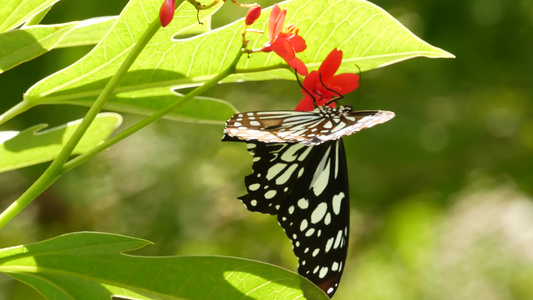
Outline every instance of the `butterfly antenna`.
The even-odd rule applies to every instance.
[[[296,69],[295,68],[295,73],[296,79],[301,88],[313,99],[313,103],[315,108],[317,107],[317,104],[316,99],[303,85],[300,81],[298,74]]]
[[[357,64],[354,65],[357,67],[358,71],[359,83],[361,83],[361,81],[362,75],[361,77],[362,72],[360,68]]]
[[[358,82],[359,80],[359,85],[361,84],[361,80],[362,76],[361,77],[362,72],[360,68],[356,63],[355,66],[356,66],[358,70],[358,75],[359,77]],[[357,97],[356,100],[357,102]]]
[[[340,93],[330,88],[325,85],[322,79],[322,76],[320,72],[319,74],[319,78],[321,83],[324,87],[325,89],[334,93],[338,95],[338,97],[337,98],[333,98],[327,102],[327,103],[323,105],[326,106],[332,103],[333,102],[335,102],[344,98],[344,96]]]

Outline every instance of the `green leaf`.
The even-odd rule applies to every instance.
[[[79,22],[77,24],[74,28],[65,35],[62,38],[55,48],[62,48],[97,44],[104,36],[118,19],[118,16],[110,16],[106,17],[101,17],[89,19]],[[209,27],[210,29],[211,19],[206,19],[203,25],[199,24],[196,24],[189,28],[187,28],[177,34],[177,36],[184,36],[195,35],[207,32]],[[68,25],[69,24],[57,24],[55,25],[49,25],[57,27]]]
[[[109,30],[119,17],[115,16],[88,19],[80,22],[75,22],[59,24],[30,26],[0,34],[0,45],[4,45],[0,50],[0,73],[4,72],[26,61],[30,60],[48,52],[53,49],[97,44]],[[207,30],[206,26],[197,25],[190,28],[179,35],[194,35],[206,32]],[[210,20],[206,20],[205,23],[210,24]]]
[[[105,35],[117,20],[118,16],[109,16],[107,17],[101,17],[84,20],[80,22],[76,22],[77,24],[74,28],[62,37],[59,42],[54,48],[62,48],[78,46],[91,45],[97,44]],[[65,24],[58,24],[50,26],[62,26]]]
[[[108,110],[113,110],[144,115],[149,115],[174,103],[182,101],[183,94],[171,91],[169,88],[155,88],[138,91],[119,93],[112,96],[105,107]],[[184,102],[171,112],[166,115],[165,118],[178,121],[194,123],[213,124],[222,124],[235,113],[237,112],[233,105],[225,101],[209,97],[196,97],[191,101]],[[88,98],[75,100],[72,104],[91,106],[93,102],[91,97],[86,97]]]
[[[2,0],[0,3],[0,33],[5,32],[18,26],[22,24],[35,15],[49,7],[60,0]]]
[[[340,72],[359,72],[380,67],[417,56],[436,57],[454,57],[447,52],[426,43],[414,35],[382,9],[369,2],[353,0],[330,1],[318,0],[297,0],[284,2],[281,6],[288,9],[287,24],[296,23],[309,48],[297,55],[312,69],[316,69],[333,48],[339,48],[345,52]],[[171,40],[174,34],[195,22],[195,11],[188,3],[176,12],[180,15],[170,25],[175,27],[161,29],[139,57],[117,89],[117,93],[128,91],[132,100],[137,92],[158,87],[175,87],[180,88],[198,85],[213,77],[225,68],[240,49],[243,24],[241,20],[227,26],[193,38]],[[157,7],[149,0],[136,0],[130,4],[115,26],[114,34],[109,36],[87,56],[72,66],[39,82],[27,92],[25,100],[35,104],[70,102],[79,105],[78,99],[87,99],[91,101],[96,97],[115,70],[130,44],[129,35],[143,29],[138,22],[130,22],[133,16],[142,13],[147,16],[157,16]],[[244,55],[238,66],[240,73],[227,78],[226,82],[251,80],[284,79],[294,80],[294,75],[288,71],[283,60],[273,53],[254,53],[250,57]],[[267,36],[250,33],[247,38],[253,39],[252,48],[259,48],[268,40]],[[254,26],[258,29],[266,31],[269,12],[267,8]],[[121,111],[120,105],[113,105],[113,109]],[[116,42],[125,39],[124,47]]]
[[[76,120],[65,125],[41,131],[39,131],[48,126],[45,124],[36,125],[21,132],[9,131],[0,133],[0,172],[3,172],[44,162],[53,160],[78,126],[81,120]],[[80,154],[88,151],[108,138],[111,134],[120,124],[122,119],[120,115],[113,113],[102,113],[97,117],[73,152],[73,154]]]
[[[106,17],[86,20],[81,22],[77,22],[49,25],[41,25],[31,26],[7,32],[0,35],[0,45],[4,45],[0,48],[0,73],[12,68],[24,62],[39,56],[55,48],[96,44],[105,34],[109,29],[116,19],[116,17]]]
[[[310,1],[302,0],[284,2],[279,6],[287,10],[287,19],[285,24],[296,24],[299,29],[299,33],[306,41],[307,49],[296,55],[312,70],[317,69],[329,53],[335,48],[343,51],[343,62],[338,73],[358,73],[382,67],[415,57],[443,58],[454,58],[452,54],[431,45],[417,37],[383,9],[372,3],[366,1],[352,0],[314,0]],[[243,59],[237,67],[248,72],[255,69],[271,68],[285,62],[272,52],[253,55],[248,59]],[[281,78],[294,80],[294,74],[285,70],[276,70],[272,72],[249,74],[238,74],[227,81],[244,80],[263,80],[267,78]],[[257,22],[257,30],[268,31],[268,21],[269,13],[265,12]],[[268,40],[265,35],[251,43],[250,48],[261,48]],[[238,24],[232,24],[231,28],[235,29]],[[205,39],[202,43],[209,43]]]
[[[61,38],[75,27],[77,23],[67,23],[69,24],[41,26],[43,25],[28,27],[24,29],[20,29],[0,34],[0,43],[2,46],[0,49],[0,73],[10,69],[20,64],[43,54],[54,48]]]
[[[47,103],[68,103],[89,106],[96,99],[102,88],[117,69],[129,50],[143,31],[153,19],[157,19],[160,4],[160,0],[132,0],[127,6],[107,36],[85,57],[69,68],[38,83],[24,99],[33,105]],[[148,83],[155,78],[160,79],[164,77],[170,80],[180,76],[165,70],[163,61],[159,68],[150,70],[142,67],[132,69],[123,81],[122,87],[125,82],[135,82],[133,87],[118,88],[113,96],[103,108],[116,111],[149,114],[171,102],[180,101],[170,90],[168,85],[152,85]],[[165,28],[160,29],[150,43],[152,48],[148,47],[144,50],[144,58],[139,58],[137,65],[153,61],[152,56],[159,57],[168,50],[163,47],[156,46],[164,42],[171,43],[172,36],[182,36],[208,31],[210,24],[209,16],[216,11],[216,8],[201,12],[200,17],[205,25],[199,25],[195,8],[187,3],[178,9],[172,23]],[[167,117],[173,119],[197,122],[216,123],[222,122],[234,113],[235,109],[224,101],[199,97],[183,105]],[[61,93],[60,100],[41,96],[36,97],[31,96],[42,91],[46,94],[50,93],[56,96]],[[144,17],[142,21],[138,20],[140,16]]]
[[[113,294],[115,299],[197,299],[202,300],[217,299],[306,299],[329,299],[323,292],[306,279],[294,273],[272,265],[241,259],[225,257],[146,257],[122,254],[119,252],[141,248],[151,243],[149,241],[118,235],[102,233],[81,232],[64,235],[38,243],[4,249],[0,249],[0,271],[30,285],[49,299],[110,299]]]

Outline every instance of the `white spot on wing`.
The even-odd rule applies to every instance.
[[[333,246],[334,249],[337,249],[341,244],[342,239],[343,241],[343,231],[341,230],[339,230],[335,240],[335,242]]]
[[[282,185],[286,184],[298,166],[297,164],[292,164],[286,171],[276,179],[276,184],[281,185]]]
[[[339,264],[337,262],[333,262],[332,267],[331,266],[332,271],[337,271],[339,268]]]
[[[323,278],[327,275],[328,271],[328,268],[326,267],[322,267],[319,274],[319,278]]]
[[[268,169],[268,172],[266,176],[267,180],[271,180],[279,174],[287,165],[282,163],[278,163]]]
[[[313,211],[311,215],[311,221],[314,225],[315,224],[321,221],[324,217],[327,211],[328,206],[325,202],[321,202]]]
[[[300,231],[302,231],[302,232],[308,227],[308,223],[306,219],[305,219],[301,221],[300,227]]]
[[[309,206],[309,201],[307,199],[303,198],[299,200],[298,200],[297,204],[299,208],[303,209],[307,209]]]
[[[319,196],[324,190],[327,186],[329,181],[330,173],[329,169],[330,171],[329,155],[331,148],[328,149],[322,158],[314,174],[313,179],[311,185],[313,187],[313,191],[316,196]]]
[[[314,228],[310,228],[305,234],[305,236],[309,237],[314,234],[315,230]]]
[[[275,190],[270,190],[264,194],[264,197],[267,199],[272,199],[277,193],[277,191]]]
[[[302,147],[306,147],[302,144],[295,144],[290,146],[289,146],[286,151],[282,154],[281,159],[284,161],[289,163],[295,161],[298,157],[296,154],[296,152],[300,150]]]
[[[342,192],[338,193],[340,194],[334,196],[332,201],[333,211],[337,216],[340,213],[342,200],[345,198],[345,194]]]
[[[328,240],[325,247],[325,251],[326,253],[329,252],[333,244],[334,239],[333,237],[329,239]]]
[[[291,214],[293,214],[295,209],[294,206],[291,205],[288,209],[288,213]]]

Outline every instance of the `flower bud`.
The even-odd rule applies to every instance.
[[[250,8],[246,15],[245,24],[249,26],[250,25],[252,25],[260,16],[261,12],[261,8],[259,5],[251,8]]]
[[[161,24],[164,28],[165,27],[170,23],[174,16],[175,8],[175,0],[164,0],[164,1],[160,9],[159,15]]]

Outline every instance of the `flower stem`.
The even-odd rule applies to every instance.
[[[72,152],[106,102],[109,98],[135,60],[150,40],[161,26],[159,18],[155,18],[134,46],[129,54],[100,94],[89,110],[84,118],[71,137],[65,144],[58,155],[41,176],[16,200],[4,211],[0,215],[0,229],[15,216],[19,213],[54,182],[60,177],[63,172],[63,166],[70,156]],[[23,109],[25,101],[14,107],[22,106],[19,110]],[[18,111],[14,110],[13,112],[7,115],[7,117]]]

